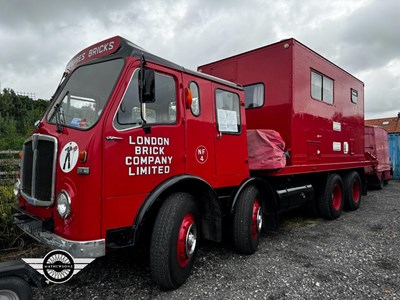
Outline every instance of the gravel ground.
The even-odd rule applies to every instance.
[[[393,181],[381,191],[369,191],[368,196],[364,197],[359,210],[352,212],[344,212],[339,219],[332,221],[306,218],[300,210],[281,217],[282,229],[277,233],[269,233],[262,237],[258,252],[250,256],[236,254],[228,242],[223,244],[203,242],[200,248],[192,275],[185,284],[175,291],[165,291],[157,287],[151,279],[146,251],[128,249],[112,253],[106,257],[96,260],[65,284],[49,286],[41,290],[34,289],[35,299],[237,299],[400,299],[400,182]]]

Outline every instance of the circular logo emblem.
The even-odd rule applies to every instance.
[[[202,146],[197,147],[195,155],[196,156],[196,160],[201,164],[203,164],[207,161],[208,157],[208,152],[206,147],[201,145]]]
[[[68,252],[61,250],[55,250],[50,252],[44,257],[43,264],[43,271],[46,278],[50,281],[54,283],[63,283],[69,280],[72,276],[74,272],[74,262],[72,256]]]
[[[79,149],[78,145],[74,142],[68,142],[63,148],[60,154],[59,163],[61,168],[63,172],[68,173],[74,168],[78,160],[79,154]]]

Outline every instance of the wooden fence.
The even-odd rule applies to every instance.
[[[12,185],[15,183],[18,176],[19,170],[19,166],[20,162],[19,155],[20,151],[16,150],[3,150],[1,151],[0,152],[0,186],[3,186]]]

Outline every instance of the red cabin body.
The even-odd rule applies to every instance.
[[[247,125],[249,129],[272,129],[279,132],[286,144],[287,158],[287,164],[285,168],[274,175],[282,175],[337,170],[363,166],[366,163],[363,146],[364,118],[364,83],[294,39],[288,39],[277,43],[205,65],[198,67],[202,72],[243,84],[246,94],[246,111]]]
[[[362,193],[366,192],[364,167],[373,164],[364,158],[363,121],[363,83],[298,42],[291,39],[201,67],[203,73],[191,71],[150,53],[130,42],[117,36],[85,48],[71,60],[44,116],[33,135],[24,143],[21,167],[21,180],[16,186],[19,202],[18,212],[15,216],[19,227],[38,240],[52,247],[67,250],[73,257],[98,257],[106,254],[106,249],[136,245],[143,237],[150,236],[150,265],[154,280],[165,288],[177,288],[189,276],[195,257],[199,238],[222,241],[223,225],[231,227],[233,243],[238,252],[250,254],[257,250],[261,228],[278,228],[278,212],[306,204],[318,215],[327,219],[339,218],[343,208],[354,210],[359,207]]]
[[[368,184],[380,188],[390,180],[391,176],[391,168],[389,152],[388,133],[384,128],[376,126],[365,126],[364,139],[365,137],[365,150],[366,156],[371,158],[372,161],[378,161],[377,166],[369,166],[365,168]]]

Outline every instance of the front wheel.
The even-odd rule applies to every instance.
[[[233,240],[235,248],[240,252],[246,254],[251,254],[255,252],[258,247],[260,234],[263,222],[262,215],[262,209],[258,189],[254,186],[246,186],[238,197],[233,218]]]
[[[191,271],[197,250],[200,227],[200,218],[198,210],[193,198],[190,194],[184,193],[173,193],[164,202],[159,211],[154,226],[151,240],[150,251],[150,267],[153,279],[157,283],[162,287],[168,289],[175,289],[184,283],[189,276]]]

